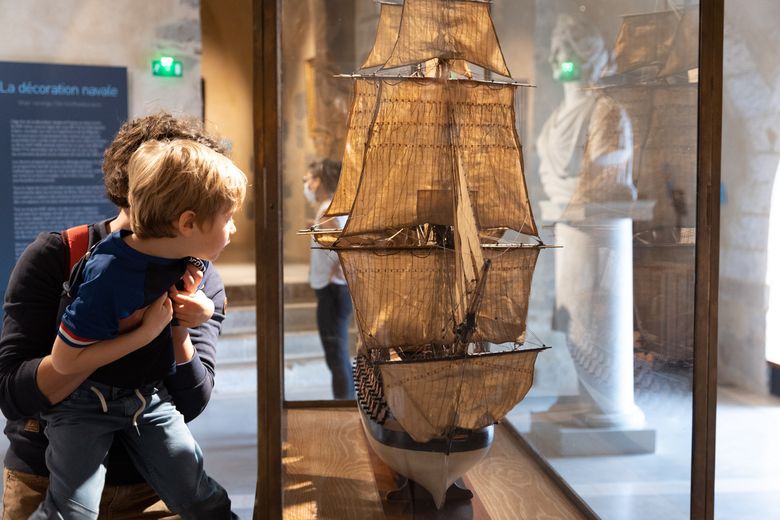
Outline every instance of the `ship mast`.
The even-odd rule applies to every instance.
[[[485,261],[482,254],[478,231],[465,177],[464,169],[460,159],[461,148],[459,144],[458,127],[454,118],[451,97],[447,95],[447,138],[452,156],[451,164],[452,184],[453,231],[455,251],[455,295],[454,299],[456,324],[455,330],[456,334],[455,354],[464,355],[477,326],[476,317],[484,291],[487,273],[490,265],[490,261]],[[451,71],[450,60],[439,58],[437,66],[437,76],[440,81],[449,82]]]

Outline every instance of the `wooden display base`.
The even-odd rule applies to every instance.
[[[437,511],[427,491],[411,488],[390,496],[401,500],[387,500],[388,493],[401,489],[393,471],[381,461],[369,446],[357,410],[353,408],[326,409],[328,408],[286,410],[283,419],[284,520],[308,520],[319,518],[346,520],[468,519],[475,520],[506,518],[519,519],[564,518],[568,520],[582,520],[596,518],[595,514],[585,516],[537,464],[526,447],[503,425],[496,426],[494,444],[487,456],[466,474],[462,483],[475,495],[469,500],[458,500],[450,496],[442,509]]]
[[[430,494],[422,487],[398,474],[389,467],[369,448],[368,453],[385,514],[387,519],[405,520],[409,519],[422,520],[490,520],[490,516],[478,496],[471,491],[471,486],[465,477],[460,479],[448,489],[445,502],[441,509],[437,510]]]

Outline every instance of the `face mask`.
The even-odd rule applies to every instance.
[[[316,201],[316,193],[310,187],[308,183],[305,183],[303,189],[303,194],[305,198],[310,204],[314,204]]]

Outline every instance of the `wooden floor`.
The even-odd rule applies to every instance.
[[[288,520],[309,519],[367,520],[376,519],[459,519],[488,520],[557,519],[576,520],[583,517],[515,441],[511,433],[499,425],[496,429],[495,442],[488,456],[465,476],[465,483],[475,494],[473,501],[447,505],[447,510],[437,512],[424,501],[409,503],[388,502],[384,497],[393,484],[391,472],[370,450],[364,436],[357,410],[349,409],[297,409],[286,411],[283,451],[284,477],[284,518]]]

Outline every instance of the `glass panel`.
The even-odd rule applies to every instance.
[[[492,3],[421,0],[387,3],[314,0],[305,8],[290,0],[283,2],[283,100],[285,196],[285,278],[306,290],[310,238],[293,234],[315,210],[304,202],[302,180],[310,161],[343,158],[342,179],[327,215],[349,217],[343,235],[319,229],[319,244],[339,249],[356,312],[358,375],[365,422],[380,432],[393,426],[427,447],[443,438],[449,454],[456,430],[472,442],[490,446],[491,423],[507,415],[510,421],[598,515],[607,518],[687,518],[689,514],[697,121],[698,5],[683,1],[611,0],[569,2],[542,0],[496,0]],[[286,399],[329,398],[330,378],[315,334],[293,333],[294,291],[287,287]],[[330,74],[356,71],[365,63],[364,80],[333,79]],[[525,397],[538,347],[551,346],[537,355],[533,386]],[[302,362],[304,351],[320,357]],[[307,293],[309,314],[315,300]]]
[[[603,2],[495,2],[494,15],[511,70],[525,70],[534,75],[525,147],[528,187],[536,198],[543,241],[563,247],[542,252],[534,278],[528,322],[529,340],[553,347],[539,356],[534,387],[524,401],[510,414],[509,420],[601,518],[689,518],[691,441],[697,116],[698,6],[680,2],[614,1]],[[534,18],[520,42],[514,24],[525,9],[535,9]]]
[[[769,2],[756,3],[746,13],[738,2],[726,1],[725,6],[724,57],[724,108],[723,119],[720,260],[718,316],[719,327],[718,392],[715,480],[715,519],[780,518],[778,467],[780,452],[772,434],[780,420],[780,258],[780,184],[777,180],[780,156],[774,143],[779,110],[776,56],[779,50],[772,21],[780,15],[780,4]]]

